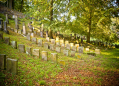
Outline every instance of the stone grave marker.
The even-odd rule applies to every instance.
[[[56,52],[60,53],[61,52],[61,48],[60,47],[56,47]]]
[[[68,43],[69,45],[69,41],[65,41],[65,48]]]
[[[7,65],[6,70],[11,73],[13,74],[17,74],[18,72],[17,67],[18,69],[18,60],[16,59],[7,58]]]
[[[74,57],[75,55],[75,51],[71,51],[71,56]]]
[[[15,31],[13,32],[18,33],[18,30],[16,29],[13,30]]]
[[[60,60],[59,63],[64,66],[66,65],[65,61],[64,60]]]
[[[73,45],[74,47],[74,43],[70,43],[70,44],[71,50]]]
[[[42,59],[46,61],[48,60],[48,52],[46,51],[42,51]]]
[[[31,41],[31,39],[30,35],[28,35],[26,36],[27,40]]]
[[[23,44],[18,44],[18,48],[20,52],[25,53],[25,45]]]
[[[95,53],[98,54],[100,54],[100,49],[95,49]]]
[[[25,25],[23,25],[23,35],[26,35],[27,34]]]
[[[50,44],[50,48],[51,50],[55,50],[54,44]]]
[[[70,44],[67,44],[66,47],[66,49],[70,50],[71,48]]]
[[[59,37],[56,37],[56,42],[59,41]]]
[[[32,42],[37,43],[37,38],[33,37],[35,38],[32,38]]]
[[[79,53],[83,53],[84,47],[80,46],[82,47],[78,47],[78,51]]]
[[[4,37],[4,42],[9,45],[10,43],[10,37]]]
[[[26,47],[26,54],[31,55],[32,55],[32,48],[28,47]]]
[[[32,51],[32,55],[37,56],[39,59],[40,55],[40,50],[38,49],[33,49]]]
[[[61,48],[65,48],[65,44],[63,42],[61,45]]]
[[[81,58],[81,54],[77,54],[77,58]]]
[[[35,36],[37,33],[37,31],[34,31]]]
[[[42,39],[38,39],[38,46],[41,47],[43,46],[43,40]]]
[[[48,49],[49,47],[48,43],[46,41],[44,44],[44,48]]]
[[[9,34],[9,31],[7,29],[7,23],[8,22],[4,21],[4,32],[7,34]]]
[[[20,30],[18,30],[18,34],[21,34],[23,32]]]
[[[76,46],[72,46],[72,50],[74,51],[78,51],[77,50]]]
[[[69,54],[69,50],[65,50],[63,51],[64,55],[68,56]]]
[[[31,37],[34,37],[34,33],[31,33]]]
[[[18,18],[15,14],[15,28],[18,29],[19,29],[18,20]]]
[[[2,70],[6,69],[6,55],[4,54],[0,54],[0,69],[4,69]]]
[[[51,53],[51,60],[57,62],[58,62],[58,57],[57,53]]]
[[[89,48],[84,49],[87,51],[85,52],[89,52]]]
[[[17,41],[11,41],[11,46],[15,49],[17,49]]]
[[[55,39],[51,39],[51,43],[54,44],[55,44]]]
[[[43,31],[40,31],[40,37],[44,38],[43,37]]]
[[[0,33],[0,40],[3,40],[3,33]]]
[[[49,40],[49,37],[46,37],[47,42],[49,42],[50,38]]]
[[[64,44],[64,40],[62,38],[60,41],[60,45]]]
[[[56,46],[60,46],[60,42],[58,41],[56,41]]]

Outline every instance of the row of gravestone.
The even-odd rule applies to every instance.
[[[67,49],[63,49],[64,53],[63,51],[64,55],[68,55],[67,56],[69,55],[69,50],[71,50],[71,55],[72,57],[75,56],[75,52],[78,51],[79,53],[83,53],[83,49],[85,48],[81,47],[83,46],[79,47],[79,44],[75,44],[74,46],[74,43],[70,43],[67,41],[66,40],[64,44],[64,40],[62,38],[60,41],[58,37],[57,36],[55,41],[55,39],[51,39],[48,37],[46,37],[46,39],[49,43],[50,40],[51,42],[50,46],[47,42],[44,43],[44,47],[48,49],[48,48],[52,50],[57,50],[55,51],[60,53],[61,51],[61,48],[63,48],[67,47],[65,48]],[[35,43],[39,45],[37,46],[43,46],[43,40],[41,39],[36,39],[38,38],[34,37],[34,34],[38,35],[35,33],[28,33],[26,37],[29,41],[35,42]],[[88,53],[89,54],[95,55],[96,52],[96,54],[100,54],[100,49],[95,49],[95,53],[92,53],[94,52],[89,53],[89,48],[86,48],[86,50]],[[17,34],[17,31],[16,31],[18,29],[12,30],[13,32],[14,30]],[[18,32],[20,35],[21,33]],[[55,45],[56,43],[56,47]],[[60,45],[61,47],[60,49]]]
[[[23,53],[27,52],[26,53],[26,54],[35,56],[35,57],[39,58],[40,56],[40,50],[38,49],[33,49],[29,47],[26,48],[26,52],[25,49],[25,45],[21,44],[18,44],[18,50]],[[18,64],[16,59],[12,59],[8,58],[7,61],[8,66],[7,67],[7,71],[13,73],[13,74],[17,74],[17,68]],[[13,48],[17,49],[17,42],[15,41],[11,41],[10,43],[10,37],[4,37],[4,40],[3,37],[3,33],[0,33],[0,39],[5,41],[3,42],[5,43],[12,46]],[[6,55],[2,54],[0,54],[0,64],[1,62],[0,67],[2,69],[6,69]],[[57,63],[58,63],[58,56],[57,53],[51,53],[51,60]],[[46,51],[42,51],[41,56],[43,60],[47,61],[48,59],[48,52]],[[65,61],[61,60],[60,59],[59,63],[63,65],[65,65]]]

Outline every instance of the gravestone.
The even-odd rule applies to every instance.
[[[69,54],[69,50],[65,50],[63,51],[64,55],[68,56]]]
[[[37,43],[37,38],[32,38],[32,42]]]
[[[44,48],[48,49],[49,47],[48,43],[46,41],[44,44]]]
[[[23,44],[18,44],[18,48],[20,52],[25,53],[25,45]]]
[[[47,42],[49,42],[50,38],[49,40],[49,37],[46,37]]]
[[[89,48],[84,49],[87,51],[85,52],[89,52]]]
[[[56,42],[59,41],[59,37],[57,35],[56,40]]]
[[[50,44],[50,48],[51,50],[55,50],[54,44]]]
[[[18,18],[15,14],[15,28],[18,29],[19,29],[18,20]]]
[[[0,40],[3,40],[3,33],[0,33]]]
[[[11,41],[11,46],[15,49],[17,49],[17,41]]]
[[[27,34],[25,25],[23,23],[23,35],[26,35]]]
[[[6,15],[6,20],[7,24],[9,24],[8,15],[7,13]]]
[[[15,31],[13,32],[18,33],[18,30],[16,29],[13,30]]]
[[[77,50],[76,46],[72,46],[72,50],[74,51],[78,51]]]
[[[4,19],[0,18],[0,31],[3,31],[3,20]]]
[[[66,65],[65,61],[64,60],[60,60],[59,63],[64,66]]]
[[[41,30],[37,31],[37,35],[40,36],[40,31]]]
[[[16,59],[7,58],[7,65],[6,70],[11,73],[13,74],[17,74],[18,72],[17,67],[18,69],[18,60]]]
[[[61,48],[60,47],[56,47],[56,52],[60,53],[61,52]]]
[[[40,55],[40,50],[38,49],[33,49],[32,51],[32,55],[37,56],[39,59]]]
[[[38,39],[38,46],[41,47],[43,46],[43,40],[42,39]]]
[[[48,60],[48,52],[46,51],[42,51],[42,59],[46,61]]]
[[[51,60],[57,62],[58,62],[58,57],[57,53],[51,53]]]
[[[6,55],[4,54],[0,54],[0,69],[4,69],[2,70],[6,69]]]
[[[58,41],[56,41],[56,46],[60,46],[60,42]]]
[[[43,37],[43,31],[40,31],[40,37],[44,38]]]
[[[34,31],[35,36],[37,33],[37,31]]]
[[[20,30],[18,30],[18,34],[21,34],[23,32]]]
[[[14,32],[14,30],[15,29],[11,28],[11,31]]]
[[[77,58],[81,58],[81,54],[77,54]]]
[[[10,37],[4,37],[4,42],[9,45],[10,43]]]
[[[95,49],[95,53],[98,54],[100,54],[100,49]]]
[[[64,44],[64,40],[62,38],[60,41],[60,45]]]
[[[26,36],[27,40],[31,41],[31,39],[30,35],[28,35]]]
[[[26,47],[26,54],[31,55],[32,55],[32,48],[28,47]]]
[[[65,48],[65,44],[63,42],[61,45],[61,48]]]
[[[55,44],[55,39],[51,39],[51,44]]]
[[[71,49],[70,44],[67,44],[66,47],[66,49],[70,50]]]
[[[75,51],[71,51],[71,56],[74,57],[75,55]]]
[[[34,37],[34,33],[29,34],[32,36],[30,37]]]
[[[78,51],[79,53],[83,53],[84,47],[80,46],[82,47],[78,47]]]
[[[8,22],[4,21],[4,32],[7,34],[9,34],[9,31],[7,29],[7,23]]]
[[[74,47],[74,43],[70,43],[70,44],[71,50],[73,45]]]
[[[69,45],[69,41],[65,41],[65,48],[68,43]]]

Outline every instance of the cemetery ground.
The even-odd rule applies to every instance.
[[[51,53],[57,53],[54,51],[52,51],[43,47],[39,47],[34,43],[30,41],[29,42],[26,38],[21,35],[17,33],[10,31],[10,34],[7,34],[3,33],[3,37],[10,37],[10,41],[14,41],[13,40],[17,41],[17,45],[20,44],[24,44],[26,48],[27,47],[30,47],[34,49],[40,49],[40,53],[41,55],[41,51],[47,51],[49,60],[47,61],[43,61],[40,56],[40,58],[36,57],[32,55],[27,55],[26,53],[22,53],[17,49],[12,48],[12,46],[10,45],[5,44],[4,41],[0,40],[0,54],[6,54],[8,58],[18,59],[18,74],[16,75],[11,74],[7,72],[4,70],[0,71],[0,83],[1,85],[12,86],[37,86],[43,85],[50,86],[118,86],[119,84],[119,49],[109,49],[105,50],[105,48],[101,48],[101,54],[95,56],[87,55],[85,51],[84,50],[84,54],[81,55],[81,58],[74,57],[68,56],[63,55],[63,53],[58,53],[58,60],[64,60],[66,64],[65,65],[65,66],[58,63],[53,62],[50,60],[51,56]],[[10,20],[10,22],[9,26],[14,28],[14,21],[12,20]],[[43,38],[37,37],[44,40],[46,38]],[[26,25],[28,21],[25,21]],[[22,27],[22,22],[21,25],[20,27]],[[96,46],[95,46],[93,47],[98,47]]]

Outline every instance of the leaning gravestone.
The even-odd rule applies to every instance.
[[[32,48],[28,47],[26,47],[26,54],[31,55],[32,55]]]
[[[17,67],[18,69],[18,60],[16,59],[7,58],[7,68],[6,66],[7,71],[13,74],[17,74],[18,72]]]
[[[48,52],[46,51],[42,51],[42,59],[46,61],[48,60]]]
[[[6,67],[6,55],[4,54],[0,54],[0,69],[3,69],[3,71]]]
[[[0,40],[3,40],[3,33],[0,33]]]
[[[17,41],[11,41],[11,46],[15,49],[17,49]]]
[[[38,39],[38,46],[42,47],[43,45],[43,40],[42,39]]]
[[[80,46],[82,47],[78,47],[78,51],[79,53],[83,53],[83,51],[84,47]]]
[[[18,18],[15,14],[15,28],[18,29],[19,29],[18,20]]]
[[[48,43],[46,41],[44,44],[44,48],[48,49],[49,47]]]
[[[60,53],[61,52],[61,48],[60,47],[56,47],[56,52]]]
[[[57,62],[58,62],[58,57],[57,53],[51,53],[51,60]]]
[[[32,42],[37,43],[37,38],[32,38]]]
[[[10,43],[10,37],[4,37],[4,42],[9,45]]]
[[[31,37],[34,37],[34,33],[31,33]]]
[[[32,55],[37,56],[39,59],[40,55],[40,50],[38,49],[33,49],[32,51]]]
[[[71,51],[71,56],[74,57],[75,55],[75,51]]]
[[[25,45],[21,44],[19,44],[18,47],[19,51],[23,53],[25,53]]]
[[[9,31],[7,29],[7,23],[8,22],[4,21],[4,32],[7,34],[9,34]]]

